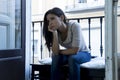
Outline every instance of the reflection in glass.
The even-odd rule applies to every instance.
[[[6,49],[10,49],[21,48],[21,0],[0,0],[0,50]]]

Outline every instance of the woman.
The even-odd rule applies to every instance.
[[[63,11],[59,8],[55,7],[55,8],[49,10],[45,13],[44,20],[43,30],[43,34],[45,38],[47,47],[49,51],[52,50],[52,57],[51,74],[51,80],[61,80],[60,67],[65,64],[68,64],[69,68],[69,80],[80,80],[80,64],[90,61],[91,57],[91,56],[83,38],[82,31],[81,33],[80,25],[78,23],[74,22],[67,22],[66,17]],[[66,49],[60,49],[60,47],[59,45],[63,46]]]

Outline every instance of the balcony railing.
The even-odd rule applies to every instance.
[[[83,31],[83,35],[85,40],[88,47],[91,51],[91,55],[93,56],[97,56],[104,57],[104,16],[97,16],[99,17],[94,17],[78,18],[71,18],[67,20],[72,21],[76,21],[80,23],[82,31]],[[50,57],[50,52],[48,52],[48,50],[45,45],[45,42],[43,36],[42,32],[43,34],[42,28],[43,30],[43,21],[33,21],[32,24],[32,41],[33,45],[32,43],[33,59],[33,64],[36,56],[40,59],[41,59],[45,58]]]

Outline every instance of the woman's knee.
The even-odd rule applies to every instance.
[[[64,63],[63,56],[64,55],[54,55],[52,58],[52,65],[62,65]]]
[[[71,63],[75,63],[76,61],[76,55],[71,55],[70,57],[69,55],[68,62]]]

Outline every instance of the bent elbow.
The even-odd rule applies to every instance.
[[[56,55],[57,54],[59,54],[59,50],[53,50],[52,53]]]

